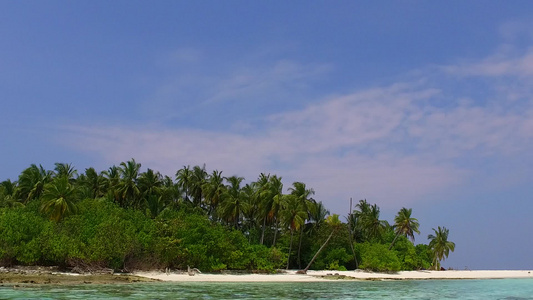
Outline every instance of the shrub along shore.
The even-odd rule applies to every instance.
[[[40,166],[32,165],[21,173],[17,180],[6,180],[0,183],[0,266],[24,265],[29,266],[55,266],[75,272],[95,271],[107,268],[118,271],[178,269],[185,270],[190,266],[205,272],[219,272],[225,270],[250,270],[269,273],[279,269],[299,269],[395,271],[440,268],[440,261],[446,258],[456,245],[448,240],[448,229],[439,227],[428,237],[429,244],[413,244],[419,225],[417,219],[411,216],[413,210],[405,208],[399,211],[392,223],[380,219],[379,207],[364,200],[358,201],[341,223],[339,216],[330,214],[321,202],[313,199],[314,191],[301,182],[295,182],[285,189],[280,176],[261,173],[255,182],[245,183],[244,178],[236,176],[224,177],[221,171],[208,172],[204,166],[184,167],[178,170],[173,178],[149,169],[141,173],[141,165],[133,159],[100,172],[90,167],[80,174],[70,164],[56,163],[54,170],[47,170]]]

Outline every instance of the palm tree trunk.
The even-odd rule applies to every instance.
[[[289,250],[288,255],[287,267],[286,268],[288,271],[290,262],[290,257],[292,249],[293,236],[294,230],[291,229],[291,234]]]
[[[274,223],[274,235],[273,240],[272,247],[275,247],[276,243],[276,241],[278,230],[278,223],[277,216]]]
[[[355,269],[359,268],[358,267],[358,263],[355,251],[354,245],[354,241],[352,233],[351,226],[352,225],[348,224],[349,226],[350,245],[354,258],[355,265]]]
[[[263,245],[264,241],[264,237],[266,224],[266,218],[267,220],[266,215],[263,221],[262,230],[260,242],[260,245]]]
[[[298,273],[302,273],[305,274],[308,270],[319,254],[329,242],[331,238],[335,232],[335,230],[333,230],[330,234],[327,239],[321,247],[315,254],[309,263],[304,270],[303,270]]]
[[[391,250],[396,240],[400,234],[401,233],[397,233],[388,250]]]
[[[303,233],[303,226],[301,226],[300,233],[299,242],[298,253],[297,260],[298,264],[298,268],[301,269],[301,249]]]

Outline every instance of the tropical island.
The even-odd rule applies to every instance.
[[[281,269],[297,269],[303,274],[310,270],[329,270],[333,273],[356,269],[377,272],[393,272],[413,270],[439,270],[441,261],[454,251],[455,244],[448,240],[449,231],[444,227],[437,227],[428,238],[428,244],[414,244],[415,234],[419,233],[419,224],[409,208],[402,208],[391,223],[381,219],[379,206],[360,199],[346,216],[331,215],[321,202],[313,199],[314,191],[301,182],[296,182],[284,189],[281,176],[260,173],[256,181],[244,184],[244,178],[236,176],[225,177],[219,170],[208,172],[204,166],[184,167],[178,170],[173,178],[150,169],[141,172],[141,164],[132,159],[101,172],[89,167],[81,174],[70,164],[56,163],[53,171],[33,164],[22,172],[16,180],[6,180],[0,183],[0,267],[23,266],[57,266],[62,269],[80,273],[107,270],[119,272],[198,269],[203,272],[222,273],[228,270],[269,274]]]

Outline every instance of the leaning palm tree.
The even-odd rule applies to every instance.
[[[394,239],[390,245],[389,250],[392,248],[397,238],[401,235],[405,236],[409,238],[414,242],[414,233],[420,234],[419,228],[419,224],[417,219],[411,217],[412,209],[408,209],[404,207],[398,212],[395,218],[394,230],[396,234]]]
[[[60,176],[62,177],[57,177],[51,182],[45,185],[43,193],[41,197],[42,204],[41,205],[41,212],[49,215],[51,220],[58,222],[67,216],[76,213],[77,209],[75,203],[77,199],[77,190],[71,185],[67,176]]]
[[[315,254],[311,260],[308,264],[303,270],[299,271],[297,273],[306,274],[312,264],[321,252],[329,242],[332,237],[335,233],[341,226],[342,223],[340,222],[339,217],[336,213],[327,217],[326,222],[331,228],[332,226],[332,230],[330,234],[326,240]]]
[[[433,252],[433,266],[436,270],[440,270],[440,261],[441,261],[448,257],[450,251],[453,252],[455,248],[455,243],[448,241],[448,237],[449,231],[447,228],[439,226],[436,231],[433,227],[434,234],[429,234],[428,239],[430,240],[429,245],[430,250]]]

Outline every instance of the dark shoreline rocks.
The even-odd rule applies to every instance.
[[[10,268],[0,267],[0,286],[5,286],[32,284],[54,284],[65,285],[88,284],[122,284],[144,282],[156,282],[157,280],[133,275],[125,273],[125,274],[93,273],[82,274],[61,272],[58,267],[22,267]]]

